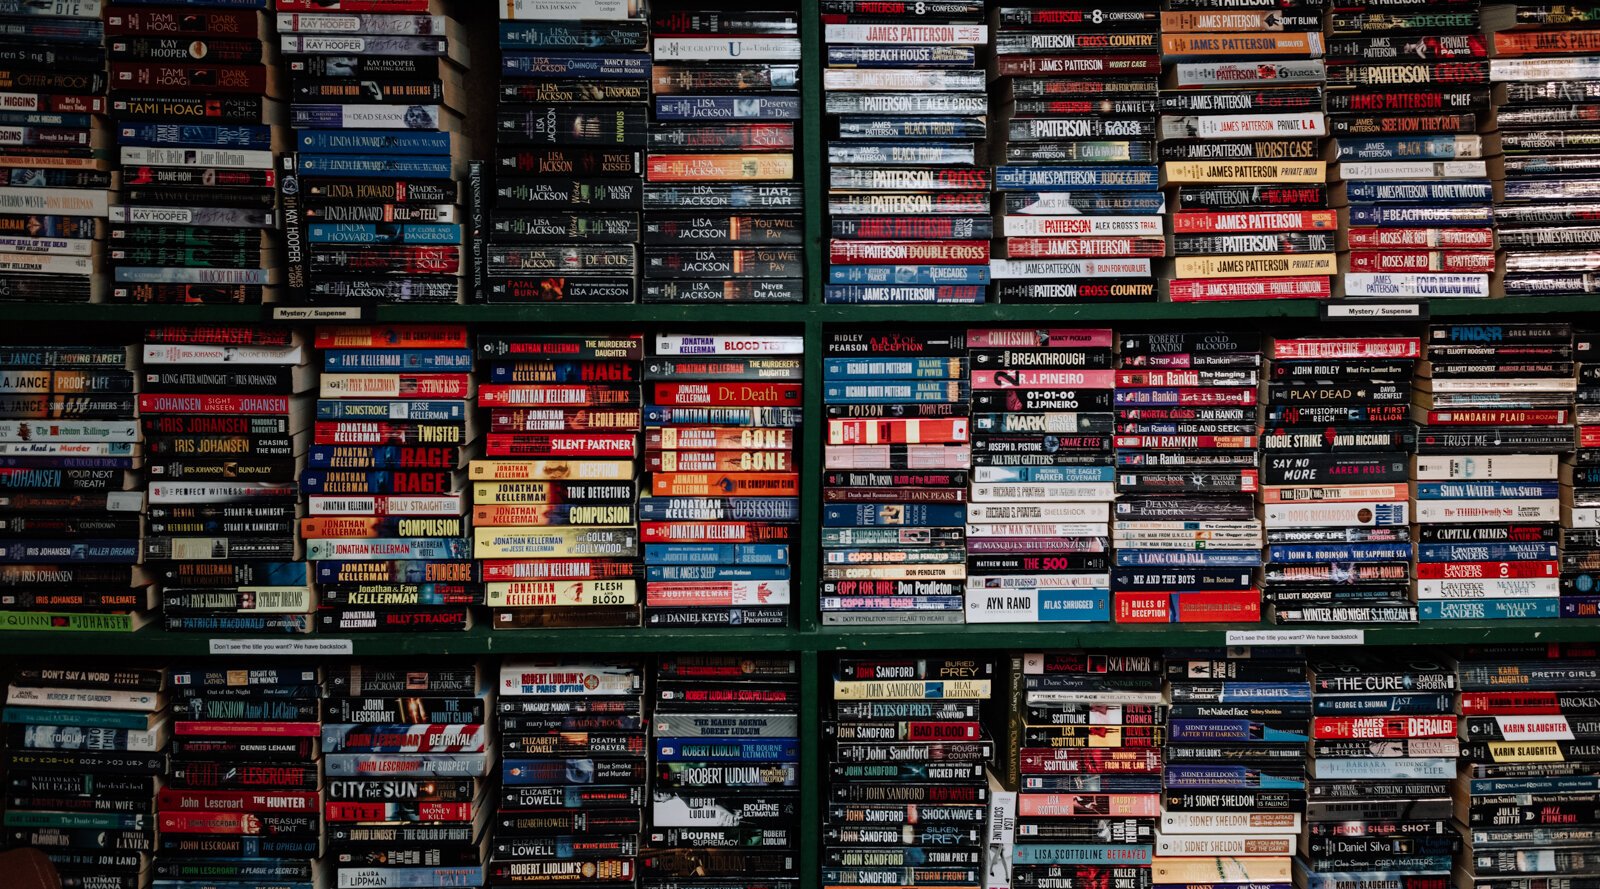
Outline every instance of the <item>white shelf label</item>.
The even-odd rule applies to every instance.
[[[349,639],[281,639],[259,638],[215,639],[209,639],[209,653],[214,655],[353,655],[353,641]]]
[[[1262,630],[1228,631],[1226,635],[1226,645],[1232,646],[1364,645],[1364,630],[1352,629],[1348,630]]]
[[[279,321],[321,321],[344,320],[362,320],[363,311],[361,306],[337,307],[273,306],[271,319]]]

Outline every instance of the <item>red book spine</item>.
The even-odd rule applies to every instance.
[[[197,791],[163,788],[158,792],[157,809],[164,811],[245,812],[315,813],[321,797],[317,792],[263,791]]]
[[[147,10],[115,8],[107,10],[105,17],[105,33],[109,36],[123,36],[128,35],[186,37],[201,35],[246,38],[260,37],[262,14],[255,9],[220,10],[166,9]]]
[[[1123,591],[1113,592],[1113,620],[1118,623],[1172,623],[1171,596],[1165,592]]]
[[[1557,577],[1560,573],[1557,561],[1495,562],[1418,562],[1415,569],[1417,579],[1516,579]]]
[[[1176,609],[1176,623],[1206,623],[1229,622],[1256,623],[1261,620],[1260,591],[1252,589],[1241,591],[1182,592],[1174,594]]]
[[[830,244],[830,261],[836,263],[865,264],[897,264],[926,262],[960,264],[984,264],[990,260],[990,243],[986,241],[895,241],[873,240],[832,240]]]
[[[353,326],[319,327],[315,330],[313,346],[319,349],[350,349],[367,348],[382,349],[463,348],[468,346],[468,336],[465,326],[445,325],[420,325]]]
[[[1348,247],[1352,250],[1431,249],[1491,250],[1494,246],[1494,234],[1491,228],[1408,228],[1352,227],[1347,232]]]
[[[1457,721],[1455,716],[1402,716],[1398,717],[1316,717],[1313,721],[1313,739],[1401,739],[1424,738],[1454,738],[1457,734]]]
[[[949,419],[876,419],[830,420],[828,426],[828,443],[836,445],[900,443],[961,443],[969,440],[969,421],[965,418]]]
[[[1270,231],[1331,231],[1337,228],[1337,214],[1331,210],[1282,211],[1276,210],[1230,212],[1179,212],[1172,215],[1174,234]]]
[[[1272,357],[1280,359],[1377,358],[1417,358],[1422,356],[1421,339],[1416,337],[1370,337],[1365,338],[1311,339],[1276,339],[1272,346]]]
[[[653,403],[663,405],[774,406],[797,406],[801,403],[802,385],[798,383],[673,382],[653,384]]]
[[[1171,302],[1184,302],[1295,298],[1310,299],[1325,299],[1331,296],[1331,280],[1324,276],[1295,276],[1266,279],[1197,279],[1172,280],[1168,284],[1168,295]]]
[[[486,455],[491,456],[630,458],[637,453],[637,438],[631,434],[489,434],[486,439]]]
[[[1437,271],[1467,273],[1491,273],[1495,270],[1496,258],[1494,252],[1450,251],[1411,251],[1389,250],[1385,251],[1353,250],[1348,257],[1349,269],[1354,272],[1422,272]]]
[[[146,62],[114,62],[110,64],[112,90],[142,89],[188,93],[244,93],[259,94],[268,91],[268,67],[260,64],[248,65],[167,64]]]

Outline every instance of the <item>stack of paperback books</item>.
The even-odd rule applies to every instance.
[[[974,329],[967,332],[974,395],[973,476],[966,513],[968,561],[966,619],[971,622],[1109,621],[1109,522],[1112,497],[1112,331],[1108,329]]]
[[[1175,190],[1176,209],[1198,224],[1175,229],[1174,258],[1166,292],[1172,301],[1328,297],[1336,264],[1332,232],[1319,226],[1314,211],[1328,207],[1320,139],[1327,133],[1323,104],[1323,0],[1279,8],[1197,0],[1166,0],[1162,17],[1162,61],[1167,67],[1159,130],[1164,183]]]
[[[479,406],[488,408],[487,459],[471,461],[474,555],[479,563],[495,628],[638,626],[640,621],[635,561],[639,554],[637,502],[642,342],[640,336],[483,336],[477,342],[488,381],[478,387]]]
[[[1168,672],[1169,728],[1166,743],[1164,816],[1153,865],[1155,883],[1289,883],[1296,844],[1294,833],[1306,804],[1305,769],[1310,694],[1305,659],[1293,650],[1255,649],[1209,650],[1187,660],[1178,659]]]
[[[970,847],[988,828],[989,781],[985,766],[994,756],[994,743],[976,713],[981,701],[991,698],[996,664],[982,659],[841,657],[835,665],[833,722],[824,732],[831,737],[823,749],[831,765],[824,828],[822,887],[849,887],[869,885],[938,885],[966,889],[985,886],[985,858]],[[916,843],[887,852],[903,864],[886,867],[873,866],[873,850],[861,846],[884,841],[891,832],[912,837]],[[955,856],[947,865],[939,855]]]
[[[19,668],[10,678],[4,711],[7,794],[4,818],[7,848],[30,846],[46,852],[64,883],[137,889],[149,883],[151,855],[156,849],[155,798],[168,769],[166,751],[172,729],[165,695],[166,669],[155,667],[60,667],[49,664]]]
[[[327,780],[324,813],[330,836],[329,850],[335,886],[383,885],[442,886],[482,880],[486,861],[487,814],[493,807],[491,783],[473,775],[428,778],[424,782],[406,774],[417,754],[487,756],[489,729],[486,697],[469,692],[458,696],[329,696],[325,703],[322,743],[324,754],[358,757],[369,763],[370,775]],[[426,687],[435,684],[435,671],[424,670],[414,677],[414,685]],[[409,842],[399,839],[403,833],[422,834]],[[361,842],[345,843],[352,836],[363,838]],[[439,838],[420,841],[431,833]]]
[[[277,0],[277,25],[291,83],[290,119],[296,152],[281,159],[284,188],[286,302],[460,302],[466,249],[459,215],[458,164],[470,152],[459,111],[464,105],[462,79],[469,52],[451,17],[433,14],[426,0],[378,5],[396,15],[367,12],[373,4]]]
[[[9,90],[18,91],[0,115],[0,122],[7,127],[4,155],[0,155],[0,282],[0,301],[88,302],[104,298],[100,244],[113,180],[103,155],[107,42],[99,4],[67,3],[20,5],[10,11],[0,29],[0,54],[4,60]]]
[[[1600,443],[1600,410],[1593,406],[1600,401],[1600,363],[1592,360],[1600,351],[1600,336],[1592,332],[1577,332],[1575,336],[1575,369],[1578,379],[1575,416],[1579,448],[1565,458],[1561,471],[1562,497],[1560,587],[1562,617],[1600,617],[1600,570],[1600,531],[1600,451],[1594,446]]]
[[[1228,742],[1238,728],[1259,722],[1264,727],[1275,720],[1298,725],[1302,734],[1310,714],[1307,691],[1295,678],[1303,676],[1303,664],[1286,651],[1200,649],[1168,651],[1165,668],[1171,705],[1160,709],[1164,724],[1175,724],[1170,734],[1187,736],[1180,744],[1170,737],[1164,781],[1169,788],[1210,787],[1219,792],[1238,791],[1252,794],[1263,790],[1304,792],[1303,749],[1298,757],[1289,756],[1283,747]],[[1292,853],[1302,826],[1301,806],[1284,811],[1214,811],[1167,808],[1160,818],[1160,855],[1216,855],[1218,847],[1211,843],[1232,842],[1240,854],[1256,857],[1258,849],[1275,858]],[[1219,730],[1213,744],[1204,736]]]
[[[799,478],[795,434],[800,418],[802,364],[799,338],[710,335],[659,335],[645,369],[650,403],[645,453],[650,495],[640,500],[641,535],[647,548],[646,626],[783,626],[789,623],[791,597],[790,556],[798,542]]]
[[[1412,377],[1421,344],[1416,337],[1330,338],[1277,338],[1272,342],[1265,397],[1267,432],[1263,439],[1263,459],[1268,478],[1262,489],[1263,513],[1269,545],[1262,587],[1275,623],[1415,621],[1417,610],[1410,600],[1411,556],[1408,516],[1409,456],[1415,445],[1416,429],[1409,416]]]
[[[646,178],[652,189],[644,217],[644,302],[803,302],[802,209],[779,196],[798,190],[798,184],[778,188],[770,204],[762,188],[769,183],[795,183],[801,99],[798,92],[799,18],[796,8],[775,4],[754,10],[722,8],[702,0],[663,0],[651,7],[653,117],[649,126]],[[672,193],[677,188],[696,189],[706,185],[718,199],[697,213],[697,202]]]
[[[118,2],[107,8],[107,27],[111,36],[110,115],[116,123],[121,171],[119,202],[109,208],[112,247],[105,260],[112,270],[111,301],[145,303],[257,303],[273,301],[281,270],[270,239],[277,226],[274,150],[282,149],[282,124],[268,23],[262,11],[219,3],[197,3],[176,11]],[[196,125],[171,126],[176,119]]]
[[[1117,385],[1114,396],[1118,482],[1114,532],[1118,621],[1149,622],[1257,621],[1261,613],[1255,574],[1261,563],[1261,522],[1257,519],[1254,494],[1258,486],[1259,431],[1257,396],[1262,340],[1257,333],[1124,334],[1120,338]]]
[[[709,654],[663,657],[657,665],[650,750],[655,762],[652,821],[640,867],[642,889],[670,889],[688,878],[710,889],[736,889],[753,885],[790,889],[798,887],[797,859],[798,821],[787,814],[799,811],[799,705],[798,662],[792,657]]]
[[[970,413],[965,332],[948,330],[884,335],[853,331],[830,331],[824,344],[824,397],[830,425],[824,453],[822,610],[824,623],[961,623],[965,568],[965,511],[970,453],[966,423]]]
[[[147,621],[153,593],[140,569],[142,493],[124,489],[137,484],[133,471],[139,464],[141,436],[135,414],[135,376],[129,369],[128,346],[51,345],[0,349],[0,484],[6,494],[0,516],[8,531],[0,550],[0,611],[7,629],[48,629],[59,626],[77,629],[133,630]]]
[[[486,215],[474,225],[483,243],[473,247],[483,261],[474,271],[476,296],[485,302],[567,302],[628,303],[637,301],[643,150],[646,144],[651,67],[647,48],[649,33],[642,4],[631,0],[606,0],[600,3],[509,2],[501,6],[499,109],[495,120],[496,146],[492,186],[474,175],[473,213]]]
[[[1577,382],[1572,361],[1548,356],[1572,354],[1573,329],[1566,323],[1524,323],[1486,326],[1434,325],[1428,331],[1427,360],[1419,368],[1413,414],[1421,426],[1413,475],[1415,519],[1419,534],[1416,594],[1422,620],[1559,616],[1558,526],[1561,518],[1559,457],[1574,448],[1574,428],[1570,422]]]
[[[1588,879],[1600,850],[1596,840],[1596,785],[1600,783],[1600,752],[1594,743],[1600,735],[1593,689],[1600,667],[1592,644],[1469,648],[1459,662],[1462,750],[1461,776],[1454,782],[1454,814],[1467,844],[1454,875],[1457,887],[1520,886]]]
[[[844,303],[984,303],[990,277],[988,232],[992,178],[978,149],[987,136],[988,97],[977,53],[988,43],[982,3],[960,0],[908,16],[898,4],[881,11],[850,3],[823,17],[828,70],[824,72],[824,107],[829,117],[829,164],[830,266],[825,301]]]
[[[1106,880],[1133,886],[1149,886],[1156,822],[1161,810],[1161,750],[1165,738],[1161,656],[1083,652],[1028,653],[1012,660],[1010,763],[1018,784],[1011,876],[1015,886],[1051,885],[1055,880]]]
[[[1304,849],[1296,862],[1297,878],[1312,887],[1395,879],[1426,886],[1447,885],[1461,839],[1449,821],[1451,789],[1458,755],[1455,664],[1449,661],[1337,652],[1318,660],[1312,667],[1314,724],[1309,767],[1312,778]]]
[[[1156,89],[1161,66],[1159,22],[1153,3],[1137,2],[1094,13],[1057,3],[1034,6],[1000,6],[992,11],[994,60],[990,72],[997,77],[996,133],[992,155],[1001,227],[994,255],[1002,260],[1038,260],[1023,265],[1058,272],[1048,283],[1031,275],[1013,275],[1012,262],[999,261],[995,294],[999,301],[1030,302],[1073,300],[1154,300],[1153,260],[1166,254],[1158,167],[1155,163]],[[1123,260],[1104,264],[1126,268],[1115,282],[1105,280],[1097,268],[1101,259]]]
[[[1594,104],[1600,92],[1596,87],[1594,57],[1600,50],[1600,35],[1592,10],[1582,7],[1494,4],[1483,11],[1483,28],[1492,44],[1487,80],[1493,81],[1499,143],[1505,154],[1494,214],[1502,256],[1494,293],[1513,297],[1596,293],[1596,272],[1600,270],[1600,230],[1594,226],[1600,159],[1600,132],[1594,128]]]
[[[637,885],[637,865],[649,779],[643,727],[643,671],[638,663],[542,660],[510,660],[499,671],[501,790],[486,886],[577,882],[620,889]]]
[[[1415,0],[1366,2],[1336,3],[1329,54],[1329,128],[1336,140],[1333,196],[1347,226],[1341,247],[1342,294],[1351,297],[1487,297],[1495,264],[1492,214],[1493,187],[1485,156],[1495,143],[1478,134],[1493,129],[1489,108],[1487,52],[1478,30],[1477,0],[1437,5]]]
[[[162,567],[164,628],[175,631],[247,631],[310,632],[312,620],[309,582],[298,536],[299,500],[295,481],[303,462],[308,408],[298,393],[309,384],[305,350],[294,331],[267,327],[170,326],[148,329],[145,338],[140,415],[145,435],[150,527],[145,536],[144,559]]]
[[[202,881],[219,889],[248,889],[278,883],[311,885],[317,878],[322,839],[322,793],[315,789],[287,790],[273,786],[199,790],[168,787],[161,790],[157,802],[161,849],[153,866],[158,885]],[[212,667],[176,669],[171,676],[174,717],[171,759],[174,772],[205,772],[245,764],[268,763],[293,775],[317,774],[321,737],[319,669],[312,667],[269,667],[223,664]],[[304,781],[285,780],[291,787]]]
[[[336,576],[318,585],[324,606],[317,620],[322,631],[344,632],[466,629],[471,623],[470,606],[480,602],[470,578],[452,583],[436,580],[445,569],[434,569],[434,563],[460,562],[471,557],[465,531],[463,486],[464,442],[459,440],[473,390],[472,354],[464,327],[391,327],[388,338],[377,338],[369,328],[319,328],[314,341],[323,348],[317,420],[364,422],[391,432],[388,444],[329,444],[319,441],[311,446],[301,485],[315,505],[299,525],[311,561],[320,562],[412,562],[422,569],[399,578],[380,567],[370,587],[338,583]]]

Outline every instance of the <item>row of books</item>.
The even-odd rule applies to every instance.
[[[777,889],[796,889],[799,681],[794,657],[700,654],[637,660],[514,660],[495,666],[466,663],[297,666],[108,664],[84,667],[20,666],[8,685],[3,713],[7,791],[0,813],[7,848],[34,847],[51,858],[66,885],[132,889],[186,889],[197,884],[226,889],[355,889],[359,887],[511,886],[571,882],[646,889],[684,884],[735,889],[754,877]]]
[[[1268,337],[1249,332],[1114,334],[1106,329],[935,329],[903,334],[825,333],[823,398],[829,425],[824,453],[821,604],[824,624],[1085,621],[1315,623],[1580,616],[1591,614],[1593,532],[1589,489],[1588,407],[1579,394],[1578,363],[1596,344],[1564,323],[1499,325],[1430,325],[1426,336]]]
[[[288,328],[173,326],[148,329],[140,363],[122,346],[6,348],[0,444],[8,523],[0,598],[7,628],[136,629],[156,613],[172,632],[348,632],[467,629],[486,605],[495,627],[789,626],[800,509],[801,337],[773,335],[642,335],[470,334],[462,325],[318,328],[309,347]],[[1062,621],[1306,623],[1593,616],[1600,607],[1595,577],[1600,552],[1588,362],[1596,338],[1558,322],[1429,326],[1426,336],[1269,337],[1253,332],[1119,334],[1106,329],[983,328],[894,334],[832,330],[825,338],[820,592],[824,623],[997,623]]]

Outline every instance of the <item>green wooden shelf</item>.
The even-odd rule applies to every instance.
[[[469,323],[636,324],[871,324],[883,322],[948,323],[1019,322],[1190,322],[1200,320],[1310,319],[1319,316],[1319,304],[1308,300],[1247,300],[1204,303],[1085,303],[961,305],[723,304],[571,304],[375,306],[369,312],[369,320],[388,323]],[[133,324],[180,322],[245,323],[271,320],[271,306],[181,306],[32,304],[0,306],[0,320],[27,323],[62,323]],[[1429,305],[1435,318],[1503,318],[1537,314],[1600,314],[1600,297],[1584,296],[1436,300]]]
[[[493,631],[482,627],[463,633],[409,633],[356,635],[262,636],[216,635],[216,639],[259,639],[279,643],[351,640],[350,657],[652,653],[711,651],[824,652],[942,650],[946,651],[1098,648],[1216,647],[1227,645],[1229,631],[1310,632],[1363,629],[1365,644],[1386,646],[1600,642],[1600,622],[1577,620],[1532,621],[1426,622],[1415,625],[1339,625],[1290,627],[1262,624],[1037,624],[880,627],[860,626],[797,629],[657,630],[638,629]],[[101,655],[187,657],[210,655],[210,634],[171,633],[149,628],[130,634],[24,632],[0,632],[0,657]]]

